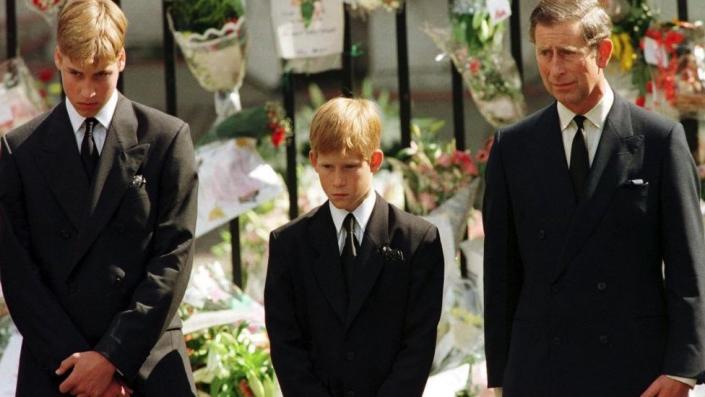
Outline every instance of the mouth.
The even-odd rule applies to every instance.
[[[347,194],[339,193],[335,193],[331,195],[333,198],[339,200],[344,199],[348,196]]]

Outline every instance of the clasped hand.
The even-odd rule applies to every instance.
[[[59,389],[60,393],[67,393],[79,397],[104,397],[129,396],[133,393],[128,387],[114,377],[115,371],[115,366],[102,355],[94,351],[76,352],[63,361],[55,372],[58,376],[66,373],[70,370],[69,376],[60,384]]]

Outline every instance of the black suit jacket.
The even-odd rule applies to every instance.
[[[337,238],[328,203],[273,232],[270,237],[269,262],[265,290],[266,325],[271,343],[272,360],[285,397],[377,396],[421,396],[430,370],[435,348],[437,324],[440,316],[443,278],[443,255],[437,229],[426,221],[397,209],[378,196],[362,241],[348,310],[345,311],[343,276]]]
[[[592,396],[638,396],[661,374],[695,378],[705,367],[704,344],[705,248],[699,202],[698,179],[681,125],[639,108],[615,96],[587,181],[587,200],[576,204],[566,161],[555,103],[517,124],[497,133],[487,169],[487,187],[484,205],[486,353],[490,386],[504,386],[505,397]]]
[[[106,356],[138,393],[169,396],[191,395],[193,387],[179,320],[175,314],[186,287],[191,267],[196,214],[197,178],[190,132],[184,122],[120,96],[93,181],[89,181],[82,167],[79,152],[64,103],[5,136],[0,162],[0,276],[10,312],[24,338],[17,390],[18,396],[59,396],[58,386],[62,379],[52,375],[60,362],[74,352],[94,350]],[[147,183],[139,183],[140,174]]]

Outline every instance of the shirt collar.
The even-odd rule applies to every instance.
[[[614,102],[614,93],[607,83],[605,81],[606,89],[604,94],[596,105],[583,116],[600,130],[602,130],[610,110]],[[557,108],[561,129],[562,132],[569,126],[576,114],[558,101]]]
[[[110,124],[116,109],[118,98],[118,91],[114,90],[110,98],[94,117],[106,129]],[[86,118],[80,115],[68,98],[65,101],[69,118],[74,132],[77,132],[83,124]]]
[[[361,232],[365,232],[364,231],[373,211],[376,200],[376,194],[374,189],[370,188],[369,192],[362,202],[352,213],[358,225]],[[337,234],[340,234],[343,222],[349,212],[343,209],[337,209],[329,200],[329,206]]]

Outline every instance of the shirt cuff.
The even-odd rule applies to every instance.
[[[669,378],[678,381],[687,385],[692,389],[696,384],[696,379],[680,377],[677,376],[665,375]]]

